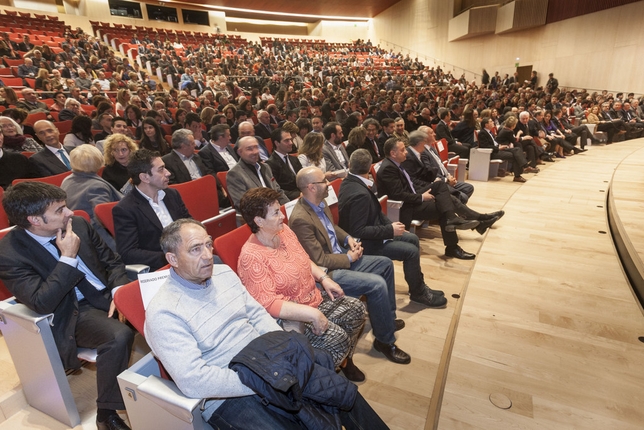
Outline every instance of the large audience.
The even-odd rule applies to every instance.
[[[95,299],[91,286],[61,281],[58,265],[73,265],[72,276],[82,272],[101,295],[116,287],[115,277],[88,275],[96,264],[122,281],[122,264],[147,264],[153,271],[170,264],[172,274],[163,298],[153,302],[146,331],[152,348],[185,394],[221,398],[206,407],[212,424],[235,418],[235,408],[262,409],[261,400],[251,404],[232,402],[253,393],[229,372],[228,363],[251,340],[285,328],[305,335],[302,341],[331,354],[326,366],[357,382],[366,379],[351,357],[367,317],[360,296],[365,296],[374,335],[374,349],[396,364],[408,364],[412,358],[397,346],[394,333],[405,327],[397,317],[392,259],[402,261],[411,301],[429,309],[447,306],[443,292],[429,288],[421,271],[419,240],[409,230],[414,221],[439,221],[447,258],[475,259],[458,245],[456,230],[475,230],[482,234],[504,214],[502,210],[484,215],[467,207],[475,186],[457,180],[444,166],[438,150],[441,139],[451,153],[466,159],[473,148],[490,148],[516,182],[526,182],[524,175],[539,173],[539,165],[584,152],[588,142],[608,144],[639,137],[644,130],[641,96],[561,88],[552,72],[545,86],[539,86],[536,71],[528,82],[483,72],[480,83],[361,40],[348,44],[262,38],[262,43],[231,41],[224,35],[191,45],[159,37],[132,37],[136,60],[119,56],[97,37],[67,28],[61,52],[53,52],[47,44],[34,45],[26,34],[20,43],[2,33],[0,55],[24,61],[15,71],[25,88],[0,87],[0,185],[7,190],[3,206],[16,227],[0,244],[2,255],[22,254],[15,241],[36,239],[55,260],[43,271],[39,255],[0,262],[0,276],[12,293],[30,305],[40,290],[27,297],[21,278],[27,272],[63,291],[65,311],[52,301],[36,311],[64,312],[75,302],[112,314],[104,296]],[[236,209],[252,232],[242,250],[236,274],[213,264],[212,242],[199,222],[193,220],[179,193],[168,185],[188,182],[208,175],[216,176],[219,207]],[[98,428],[127,429],[113,411],[124,407],[111,382],[99,385]],[[370,428],[386,427],[360,396],[338,416],[346,428],[352,428],[346,415],[360,410]],[[107,231],[93,210],[99,203],[118,202],[113,210],[115,238]],[[71,172],[60,188],[26,183],[11,186],[14,179],[47,177]],[[221,314],[214,301],[207,306],[218,321],[206,319],[198,300],[226,298],[235,309]],[[381,211],[378,196],[401,201],[400,219],[393,222]],[[341,180],[337,218],[326,203],[330,181]],[[230,391],[192,387],[196,381],[211,382],[203,363],[216,367],[217,383]],[[184,337],[199,338],[212,328],[222,336],[202,351]],[[109,379],[127,363],[99,365],[99,380]],[[268,414],[257,421],[277,420],[285,428],[301,419]],[[92,222],[70,221],[69,208],[87,211]],[[285,226],[280,205],[297,200]],[[117,353],[128,354],[132,340],[127,337]],[[227,338],[222,332],[227,325],[235,328]],[[186,361],[199,369],[192,377]],[[95,250],[84,249],[83,242],[92,242]],[[110,328],[117,333],[127,329],[121,325]],[[217,291],[219,282],[226,282],[226,290]],[[88,335],[77,333],[78,345]]]

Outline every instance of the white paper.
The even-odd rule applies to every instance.
[[[148,305],[165,281],[170,275],[170,269],[165,270],[140,274],[138,276],[139,283],[144,309],[147,309]]]
[[[332,186],[330,184],[328,187],[328,196],[325,200],[327,204],[327,206],[330,206],[338,202],[338,198]]]

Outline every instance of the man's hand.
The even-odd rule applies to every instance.
[[[350,250],[354,251],[358,251],[362,249],[362,247],[360,243],[353,238],[354,237],[349,236],[347,243],[349,247]]]
[[[330,277],[326,277],[321,283],[322,286],[331,300],[333,301],[336,298],[344,297],[344,292],[340,286],[334,281]]]
[[[393,222],[392,224],[394,237],[402,236],[405,231],[405,226],[403,223],[399,222]]]
[[[80,240],[78,236],[73,232],[71,218],[68,222],[64,233],[60,228],[57,232],[56,244],[60,251],[62,256],[73,258],[76,258],[78,250],[80,246]]]
[[[315,335],[319,336],[323,334],[327,330],[328,326],[328,320],[324,314],[320,311],[316,309],[316,314],[311,323],[313,326],[312,330]]]
[[[362,248],[361,247],[356,250],[349,250],[347,254],[351,257],[351,261],[354,262],[358,261],[362,256],[363,252]]]
[[[448,179],[448,183],[450,186],[454,186],[457,182],[456,178],[452,177],[454,176],[449,175],[447,179]]]
[[[434,200],[434,196],[431,194],[429,190],[422,194],[422,201],[429,201]]]

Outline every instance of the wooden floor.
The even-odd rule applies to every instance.
[[[469,206],[484,213],[504,208],[506,215],[483,237],[474,232],[459,232],[460,244],[465,250],[479,254],[474,262],[443,258],[443,244],[437,227],[420,229],[423,271],[430,287],[444,290],[449,300],[447,309],[429,310],[409,302],[400,263],[396,264],[398,316],[406,321],[406,328],[397,333],[397,344],[413,357],[410,365],[391,364],[372,348],[373,337],[369,327],[359,342],[354,361],[368,376],[359,389],[392,429],[570,429],[644,429],[644,345],[637,338],[644,335],[644,317],[626,282],[610,238],[606,221],[605,194],[615,168],[622,160],[644,146],[644,140],[593,147],[584,154],[547,164],[538,175],[526,175],[526,184],[513,183],[510,177],[474,183],[476,189]],[[20,387],[0,338],[0,429],[66,428],[47,421],[36,411],[27,408],[2,423],[19,401],[3,402],[3,392]],[[81,412],[85,429],[93,428],[93,409],[88,402]],[[640,204],[644,205],[644,182],[640,181],[638,190]],[[510,409],[499,409],[489,399],[500,405],[512,401]],[[93,383],[91,371],[82,386]]]

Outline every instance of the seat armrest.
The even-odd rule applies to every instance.
[[[162,379],[154,375],[150,375],[145,381],[139,385],[137,390],[140,394],[156,404],[176,417],[188,423],[193,423],[193,411],[198,408],[202,401],[201,399],[192,399],[185,396],[177,387],[173,382]]]
[[[132,281],[137,280],[138,275],[140,274],[147,273],[150,271],[150,267],[146,265],[138,264],[130,264],[132,265],[127,265],[125,266],[128,278]]]

